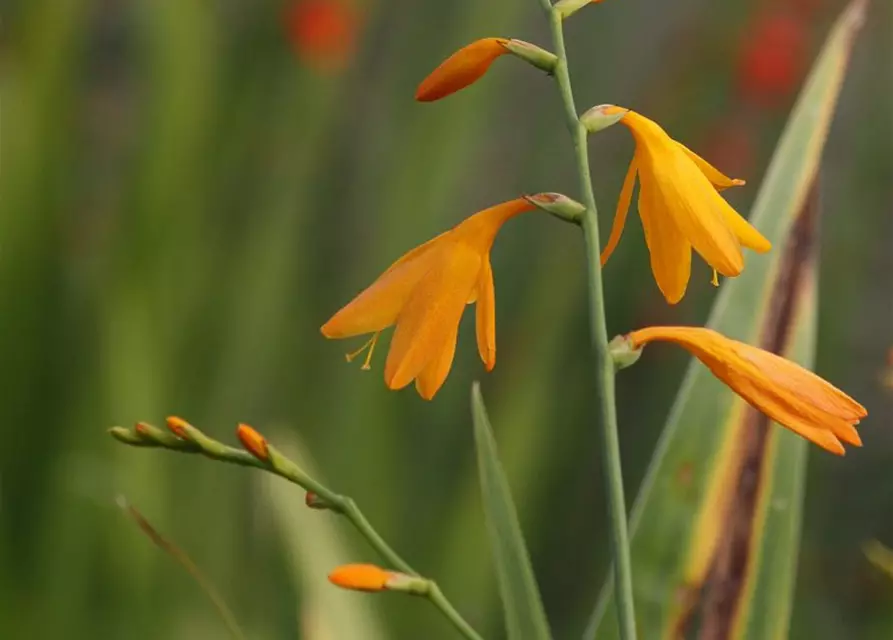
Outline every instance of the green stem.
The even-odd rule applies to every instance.
[[[464,637],[470,640],[482,640],[482,638],[462,617],[443,594],[437,584],[431,581],[426,596],[443,614]]]
[[[264,460],[259,460],[246,451],[225,445],[207,436],[190,425],[185,426],[187,441],[150,425],[141,424],[139,431],[113,427],[108,432],[119,441],[130,446],[163,448],[189,454],[198,454],[222,462],[260,469],[278,476],[321,498],[328,509],[346,518],[366,540],[373,549],[393,568],[410,575],[421,577],[383,538],[372,525],[351,497],[336,493],[307,474],[296,463],[268,444],[268,457]],[[427,589],[421,594],[433,603],[462,635],[469,640],[482,640],[481,636],[468,624],[446,598],[435,581],[425,578]],[[214,590],[206,586],[206,590],[220,610],[218,599],[214,597]],[[196,579],[205,586],[202,578],[195,572]],[[227,618],[221,608],[222,615],[230,623],[231,617]]]
[[[601,453],[606,486],[611,536],[611,544],[618,620],[621,638],[631,640],[636,639],[636,634],[627,522],[616,413],[614,367],[609,351],[601,267],[597,209],[590,175],[586,128],[579,122],[568,67],[561,16],[547,0],[541,0],[550,22],[555,51],[558,58],[555,75],[565,111],[567,125],[572,135],[580,184],[586,209],[582,219],[588,266],[590,319],[592,346],[595,358],[596,394],[600,412],[602,442]]]

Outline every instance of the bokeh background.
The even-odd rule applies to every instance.
[[[488,637],[501,638],[501,617],[478,494],[468,400],[470,383],[480,377],[556,637],[578,636],[606,573],[607,540],[592,396],[581,241],[574,229],[541,215],[525,215],[505,227],[494,248],[500,362],[485,376],[466,322],[453,372],[433,403],[384,389],[382,349],[369,374],[342,357],[362,342],[326,342],[318,327],[402,252],[485,207],[527,191],[576,191],[570,148],[554,89],[545,76],[513,59],[498,60],[484,81],[445,101],[423,106],[412,101],[416,83],[453,50],[480,36],[515,36],[548,46],[548,35],[536,0],[8,0],[3,3],[0,60],[0,297],[4,301],[0,318],[0,638],[219,638],[226,633],[206,598],[182,569],[151,544],[113,502],[122,493],[189,555],[218,587],[251,638],[452,638],[452,631],[424,601],[336,592],[324,575],[339,562],[377,560],[359,537],[329,514],[305,510],[300,490],[250,471],[172,453],[124,448],[105,435],[108,426],[180,414],[215,437],[230,441],[237,421],[249,422],[290,451],[302,445],[331,486],[354,497],[390,542],[421,571],[436,578],[457,606]],[[818,370],[869,407],[863,447],[840,460],[811,447],[806,515],[792,638],[828,639],[893,637],[893,582],[865,561],[860,546],[874,537],[893,545],[893,445],[889,391],[881,382],[893,336],[893,128],[891,4],[877,0],[870,6],[827,147],[822,173],[823,229]],[[645,112],[721,168],[750,182],[729,197],[746,213],[793,98],[841,0],[610,0],[579,13],[566,28],[579,106],[613,102]],[[688,297],[674,309],[665,306],[648,271],[640,224],[633,221],[606,272],[611,333],[652,323],[701,323],[714,296],[706,266],[696,268]],[[659,348],[618,380],[622,448],[630,500],[635,493],[687,359],[680,352]],[[591,140],[594,180],[606,227],[633,147],[619,126]]]

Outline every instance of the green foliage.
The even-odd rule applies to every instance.
[[[499,460],[496,444],[479,385],[475,383],[472,389],[472,413],[483,504],[505,616],[508,640],[549,640],[551,636],[534,574],[506,477]]]

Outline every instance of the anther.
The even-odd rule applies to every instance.
[[[713,274],[711,279],[711,283],[714,287],[718,287],[719,285],[718,274],[716,269],[713,269]]]

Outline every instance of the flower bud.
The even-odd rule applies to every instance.
[[[192,439],[189,434],[189,430],[195,428],[187,422],[181,418],[176,416],[171,416],[166,419],[166,424],[169,430],[175,435],[180,438],[188,441]]]
[[[263,436],[250,426],[241,422],[238,426],[236,434],[243,448],[259,460],[263,462],[269,461],[269,450],[267,442]]]
[[[568,17],[588,4],[593,4],[601,2],[603,0],[561,0],[555,4],[553,10],[557,10],[563,19]]]
[[[636,348],[626,336],[619,335],[610,341],[608,348],[616,370],[624,369],[636,363],[640,357],[642,352],[642,347]]]
[[[574,223],[579,224],[582,217],[585,211],[585,207],[580,203],[562,194],[553,192],[545,192],[529,196],[524,196],[527,201],[541,209],[563,220]]]
[[[367,564],[351,564],[338,567],[329,574],[328,578],[331,583],[345,589],[373,592],[388,590],[388,582],[394,577],[394,573],[386,571],[375,565]]]
[[[580,120],[589,133],[595,133],[619,122],[630,110],[612,105],[605,104],[593,107],[587,111],[581,116]]]
[[[510,52],[517,57],[526,61],[550,75],[552,74],[558,62],[557,56],[550,52],[535,45],[522,40],[514,39],[510,39],[502,45]]]

